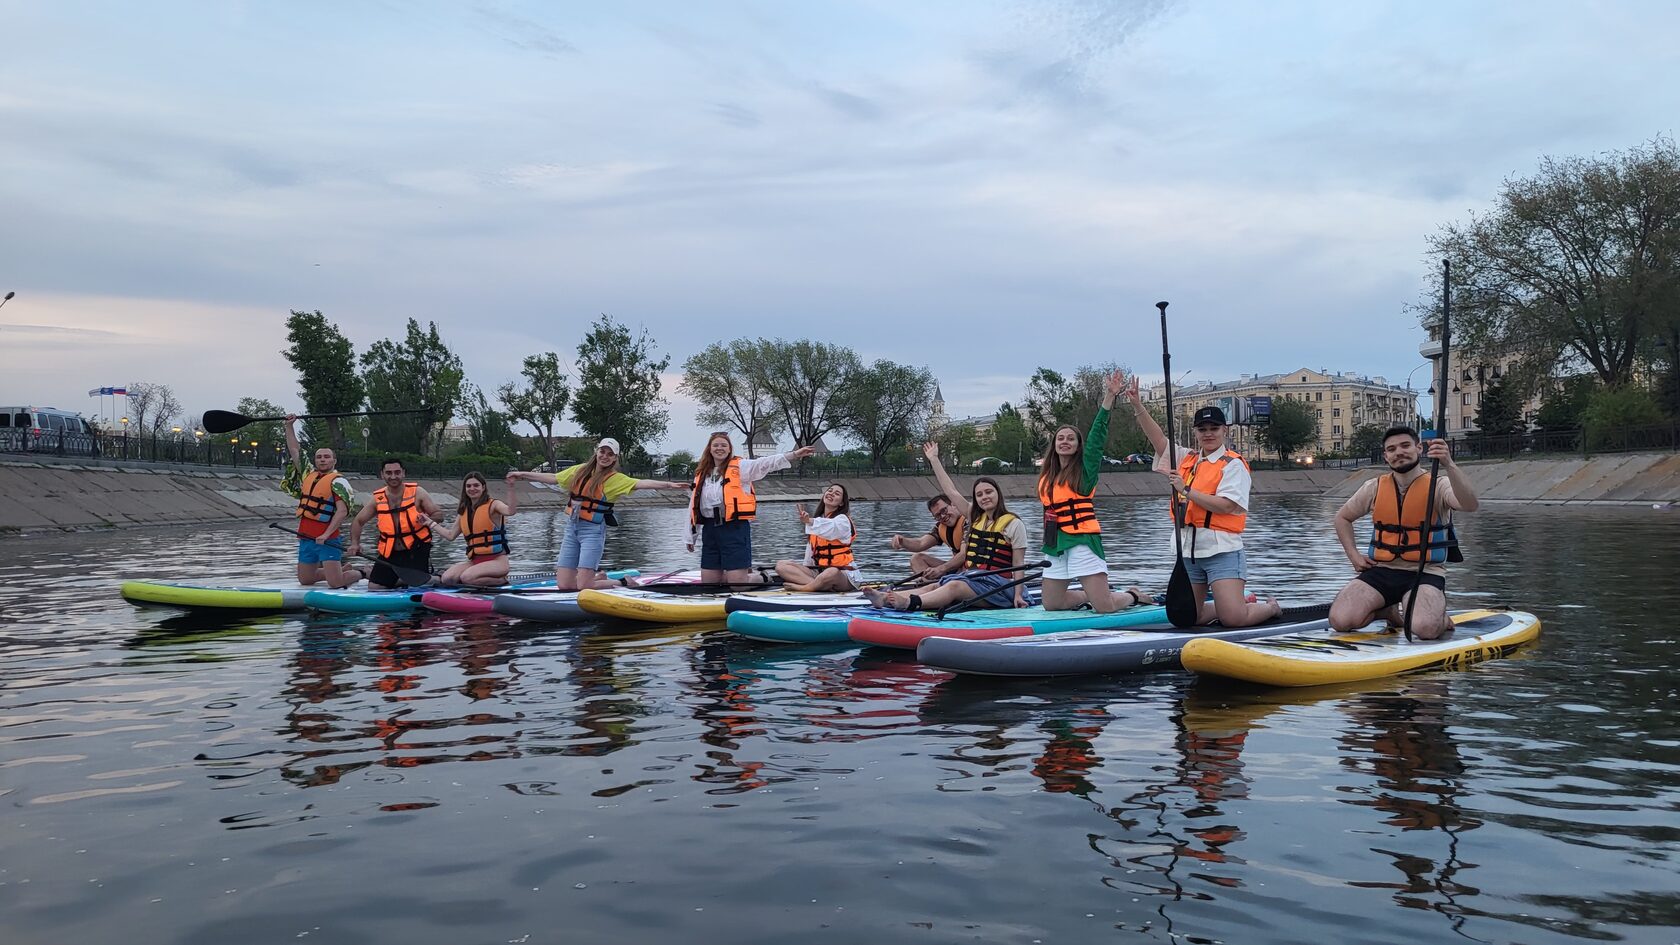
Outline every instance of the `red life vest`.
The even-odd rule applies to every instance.
[[[304,474],[300,486],[297,516],[300,521],[299,531],[307,537],[314,538],[324,534],[336,511],[339,499],[333,488],[333,484],[342,477],[336,470],[323,473],[312,470]]]

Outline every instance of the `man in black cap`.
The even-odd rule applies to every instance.
[[[1167,437],[1145,407],[1134,378],[1128,390],[1138,424],[1151,441],[1156,455],[1154,469],[1169,476],[1173,489],[1172,511],[1180,536],[1194,596],[1201,609],[1198,624],[1211,623],[1214,619],[1227,628],[1252,626],[1276,616],[1282,609],[1275,599],[1250,603],[1246,593],[1246,568],[1242,534],[1245,528],[1252,478],[1245,459],[1225,447],[1227,424],[1222,409],[1210,405],[1195,412],[1193,423],[1197,450],[1168,444]],[[1213,599],[1211,606],[1205,599],[1211,588]]]

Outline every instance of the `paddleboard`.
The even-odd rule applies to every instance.
[[[854,616],[848,623],[848,636],[855,642],[906,649],[916,649],[922,640],[933,636],[984,639],[1025,636],[1098,628],[1121,628],[1166,622],[1165,608],[1157,605],[1142,605],[1109,614],[1098,614],[1089,610],[1047,611],[1040,606],[1021,608],[960,611],[940,620],[931,612],[909,613],[878,611],[871,615]]]
[[[917,648],[917,660],[932,667],[968,674],[1031,677],[1173,670],[1181,668],[1180,653],[1188,642],[1200,639],[1245,640],[1327,628],[1328,604],[1286,608],[1280,617],[1255,627],[1224,629],[1214,626],[1190,632],[1178,630],[1161,618],[1159,622],[1118,629],[1079,629],[1043,635],[985,639],[933,636],[923,640]]]
[[[538,593],[508,593],[482,596],[486,611],[527,620],[552,623],[568,623],[580,621],[591,615],[578,605],[578,591],[553,591]],[[692,570],[661,576],[658,585],[699,583],[701,571]]]
[[[895,616],[902,612],[876,609],[866,603],[859,606],[828,607],[808,610],[778,610],[734,609],[728,614],[727,625],[732,632],[745,637],[767,642],[803,643],[818,642],[850,642],[848,624],[852,617]],[[1036,603],[1039,599],[1040,587],[1031,584],[1024,595],[1029,602]],[[757,601],[748,594],[747,599]],[[821,595],[800,595],[808,597]]]
[[[713,620],[722,622],[726,615],[726,603],[731,594],[726,592],[710,593],[669,593],[643,588],[614,588],[610,589],[586,589],[579,592],[577,603],[585,611],[592,614],[651,623],[674,624]],[[754,594],[789,595],[796,593],[773,587]]]
[[[426,596],[436,595],[436,599],[462,597],[511,590],[539,589],[556,585],[552,576],[539,579],[522,581],[497,587],[462,587],[406,588],[378,591],[355,587],[340,589],[310,589],[306,595],[305,602],[309,608],[331,613],[404,613],[424,609]],[[638,570],[607,571],[609,577],[618,578],[637,575]],[[470,604],[457,612],[488,612],[490,607],[474,608]]]
[[[305,606],[306,587],[279,588],[212,586],[183,583],[147,581],[125,581],[118,590],[123,598],[134,603],[165,605],[188,609],[267,611],[302,610]]]
[[[1406,640],[1401,632],[1374,628],[1344,633],[1326,631],[1299,633],[1243,642],[1210,639],[1189,641],[1184,647],[1181,659],[1185,667],[1199,673],[1276,686],[1309,686],[1365,680],[1435,669],[1462,669],[1487,660],[1501,658],[1538,636],[1542,624],[1533,614],[1516,611],[1469,610],[1451,614],[1455,629],[1438,640]]]

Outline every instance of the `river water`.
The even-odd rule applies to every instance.
[[[1345,688],[1280,691],[1209,684],[1184,673],[1026,682],[961,679],[870,648],[758,645],[714,628],[543,627],[488,619],[280,616],[204,621],[126,605],[115,592],[121,578],[283,582],[293,549],[252,525],[5,539],[0,551],[0,942],[105,943],[915,942],[1676,942],[1680,934],[1680,738],[1673,667],[1680,596],[1680,513],[1647,509],[1487,508],[1460,523],[1468,561],[1451,578],[1456,606],[1508,604],[1541,616],[1542,638],[1508,661]],[[1329,526],[1330,500],[1267,498],[1250,522],[1251,588],[1299,603],[1329,598],[1349,574]],[[1158,504],[1110,502],[1101,508],[1115,574],[1159,590],[1168,572],[1165,513]],[[686,565],[678,510],[633,510],[609,544],[610,561],[656,573]],[[860,506],[865,565],[881,576],[902,570],[884,535],[926,528],[921,504]],[[561,524],[545,513],[514,519],[515,559],[541,564],[558,544]],[[755,539],[760,561],[791,552],[799,538],[790,508],[771,505]]]

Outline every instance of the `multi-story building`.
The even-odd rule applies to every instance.
[[[1217,382],[1201,381],[1188,385],[1175,385],[1173,392],[1174,421],[1183,442],[1188,443],[1190,420],[1202,406],[1219,406],[1231,421],[1239,420],[1237,402],[1252,397],[1270,397],[1272,401],[1291,400],[1302,402],[1315,413],[1319,431],[1311,449],[1317,452],[1340,452],[1345,449],[1355,428],[1366,423],[1384,428],[1399,424],[1412,424],[1416,421],[1418,391],[1388,383],[1385,378],[1302,368],[1285,374],[1244,375],[1237,380]],[[1234,426],[1233,433],[1234,447],[1246,455],[1259,456],[1261,452],[1255,439],[1255,427]],[[1154,385],[1145,392],[1146,401],[1164,402],[1163,385]]]

